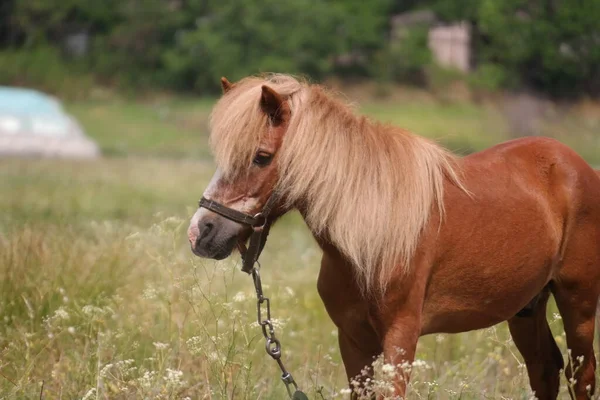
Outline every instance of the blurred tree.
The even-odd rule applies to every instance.
[[[112,24],[106,32],[96,35],[94,43],[94,49],[89,58],[90,68],[111,81],[136,87],[164,84],[165,66],[163,60],[164,53],[174,45],[174,33],[189,20],[181,2],[175,2],[171,0],[127,0],[123,1],[113,0],[118,1],[113,8],[114,15]]]
[[[86,71],[109,82],[138,86],[166,86],[182,90],[217,91],[219,77],[224,74],[234,80],[246,75],[269,71],[282,71],[309,75],[317,79],[329,75],[374,77],[383,82],[392,78],[415,80],[432,61],[427,46],[427,31],[414,31],[402,47],[395,47],[388,42],[389,22],[394,13],[431,8],[442,20],[471,22],[475,60],[479,68],[474,80],[482,87],[525,85],[556,95],[600,94],[600,0],[358,0],[159,0],[0,0],[0,48],[12,50],[4,54],[24,62],[48,57],[48,63],[64,63],[62,70],[68,71],[75,62],[62,56],[60,52],[68,35],[83,31],[92,36],[92,50],[85,59],[76,61],[79,70]],[[10,76],[19,76],[15,61]],[[34,57],[16,56],[30,52]]]
[[[342,55],[349,55],[353,67],[369,58],[370,53],[384,44],[387,27],[387,0],[378,0],[367,4],[360,0],[339,1],[299,0],[284,2],[273,0],[239,0],[232,2],[210,0],[204,3],[204,8],[191,27],[178,31],[175,46],[164,54],[164,62],[175,85],[180,86],[188,85],[193,76],[195,88],[216,88],[219,76],[226,75],[234,79],[253,73],[271,71],[282,71],[307,74],[315,78],[320,78],[334,70],[337,58]]]
[[[600,1],[596,0],[451,0],[439,0],[433,4],[433,9],[443,18],[449,20],[467,20],[473,24],[473,40],[477,62],[488,71],[493,65],[495,81],[501,76],[504,86],[525,85],[554,95],[565,96],[587,93],[598,94],[600,90]]]
[[[5,0],[0,3],[0,48],[2,47],[15,46],[19,41],[20,33],[14,27],[13,17],[14,13],[14,6],[15,8],[14,0]]]
[[[24,47],[32,47],[61,39],[73,29],[87,28],[99,32],[106,32],[117,20],[115,11],[120,0],[105,0],[101,2],[84,0],[8,0],[13,2],[12,28],[18,30],[24,35]]]
[[[322,76],[328,70],[332,55],[342,50],[339,41],[331,38],[336,36],[341,16],[340,8],[326,6],[323,2],[312,0],[298,0],[291,2],[282,2],[275,0],[240,0],[233,2],[225,2],[217,0],[208,0],[209,6],[194,22],[194,26],[178,32],[174,47],[166,51],[164,58],[167,69],[173,73],[174,82],[180,86],[189,84],[188,80],[194,75],[193,85],[197,88],[216,87],[220,75],[226,75],[235,80],[251,73],[270,71],[285,71],[295,73],[306,73],[316,77]]]

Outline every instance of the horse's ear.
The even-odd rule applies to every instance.
[[[283,107],[284,100],[281,95],[271,88],[269,86],[263,85],[260,103],[261,108],[269,117],[273,122],[281,122],[283,115],[284,111]]]
[[[228,78],[222,77],[220,78],[222,89],[224,94],[228,92],[233,86],[233,84],[226,79]]]

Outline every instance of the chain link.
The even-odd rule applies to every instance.
[[[256,263],[252,269],[251,273],[257,297],[257,321],[262,330],[263,335],[265,339],[265,349],[268,355],[272,357],[277,363],[282,373],[281,378],[285,385],[290,399],[293,399],[294,393],[298,391],[298,386],[290,372],[286,370],[285,366],[281,360],[281,344],[275,334],[275,330],[271,318],[270,302],[269,298],[265,297],[262,290],[262,284],[259,271],[260,265],[257,260]]]

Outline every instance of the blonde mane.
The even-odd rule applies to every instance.
[[[259,105],[261,86],[266,84],[283,96],[290,104],[291,118],[278,157],[281,178],[277,187],[292,205],[303,204],[305,208],[305,219],[313,234],[327,238],[353,263],[358,281],[366,292],[384,291],[394,270],[400,266],[407,271],[417,246],[420,235],[429,220],[433,206],[443,215],[443,193],[445,176],[460,186],[456,165],[456,156],[433,142],[396,127],[375,122],[354,113],[348,105],[336,99],[320,86],[307,84],[287,75],[271,75],[264,77],[250,77],[239,82],[216,104],[211,117],[211,143],[217,164],[226,175],[233,175],[248,167],[268,122]]]

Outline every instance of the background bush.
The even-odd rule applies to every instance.
[[[237,79],[243,76],[268,71],[282,71],[308,75],[317,80],[334,75],[346,79],[367,78],[385,82],[390,80],[424,84],[426,71],[433,64],[427,46],[427,33],[425,28],[414,29],[401,41],[390,40],[390,19],[397,13],[429,8],[443,21],[467,21],[472,26],[475,73],[471,82],[477,87],[492,90],[499,88],[529,88],[556,96],[598,95],[600,88],[600,2],[593,0],[568,1],[564,0],[432,0],[418,1],[378,0],[367,2],[359,0],[291,0],[286,2],[254,0],[219,1],[215,0],[108,0],[101,2],[82,0],[3,0],[0,9],[0,84],[32,84],[54,89],[52,82],[61,81],[60,75],[86,74],[99,82],[134,88],[162,87],[185,91],[216,92],[221,74]],[[78,32],[87,32],[91,37],[88,55],[78,59],[69,56],[64,50],[65,37]]]

